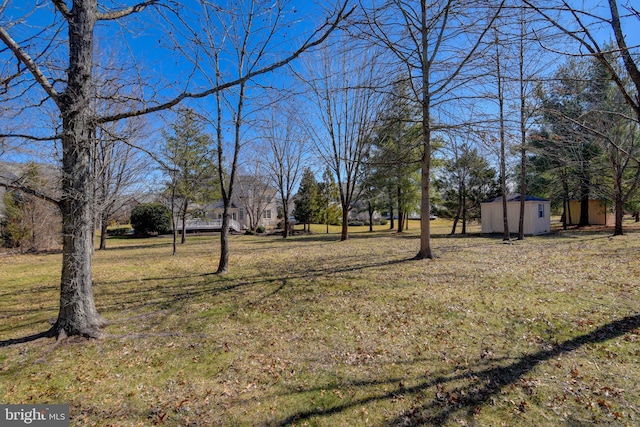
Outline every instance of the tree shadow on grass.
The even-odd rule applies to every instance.
[[[589,333],[567,340],[548,349],[524,356],[505,366],[492,366],[475,371],[446,376],[440,375],[429,379],[411,387],[399,387],[395,390],[324,409],[312,409],[291,414],[275,424],[282,426],[301,423],[316,417],[325,417],[373,402],[396,399],[399,395],[418,394],[434,387],[436,388],[435,399],[406,411],[384,424],[389,425],[416,426],[423,425],[441,425],[447,423],[456,414],[471,416],[481,409],[482,405],[498,394],[506,387],[517,382],[538,365],[563,354],[570,353],[586,345],[601,343],[621,336],[640,327],[640,313],[605,324]],[[466,379],[467,384],[450,390],[444,390],[445,384]],[[485,362],[478,361],[478,365],[482,366]],[[395,379],[387,382],[391,383],[399,381]]]
[[[46,331],[27,336],[18,338],[0,341],[0,348],[18,344],[21,344],[30,342],[35,341],[42,338],[51,338],[55,337],[55,333],[51,330]]]
[[[269,289],[267,293],[259,298],[246,302],[247,306],[256,305],[274,296],[290,285],[291,280],[314,277],[394,265],[412,261],[411,259],[399,259],[395,260],[369,263],[354,266],[347,266],[335,268],[328,268],[306,269],[272,277],[266,277],[259,275],[238,279],[222,276],[212,273],[174,275],[147,277],[143,281],[162,282],[166,284],[157,284],[142,291],[137,287],[134,291],[126,285],[139,281],[135,279],[130,279],[105,282],[95,282],[94,286],[107,286],[111,288],[106,294],[112,302],[107,305],[101,304],[98,308],[99,312],[107,312],[121,310],[125,302],[128,310],[139,310],[146,307],[158,307],[158,311],[166,312],[171,306],[174,311],[180,309],[179,302],[189,300],[204,295],[214,296],[244,288],[256,286],[277,285],[275,289]],[[50,330],[27,336],[0,341],[0,348],[35,341],[41,338],[47,338],[54,337],[53,331]],[[157,290],[162,290],[158,295],[148,296],[140,292],[146,292],[153,295]],[[133,292],[138,293],[137,298],[128,298]],[[184,282],[196,279],[192,284]],[[108,323],[118,323],[123,322],[115,320]]]

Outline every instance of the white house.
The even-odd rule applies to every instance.
[[[239,227],[246,229],[262,226],[266,229],[275,229],[279,221],[278,216],[277,194],[275,189],[270,185],[255,177],[249,176],[238,176],[236,181],[234,194],[229,211],[232,220],[238,223]],[[223,211],[223,204],[221,199],[213,204],[203,208],[206,215],[206,219],[221,220]]]
[[[525,199],[524,224],[524,234],[529,235],[549,234],[551,229],[550,222],[550,201],[545,199],[527,195]],[[502,233],[504,229],[503,218],[502,196],[494,199],[481,204],[481,217],[482,233]],[[508,196],[507,201],[507,206],[509,229],[509,233],[518,233],[521,196],[518,194]]]

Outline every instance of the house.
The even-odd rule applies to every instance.
[[[588,220],[590,225],[602,225],[611,226],[615,225],[615,212],[612,208],[608,208],[606,204],[603,200],[594,199],[590,199],[588,209]],[[581,200],[570,200],[567,204],[566,208],[567,216],[567,225],[577,225],[580,223],[581,207]]]
[[[279,221],[278,216],[278,210],[276,192],[274,188],[255,177],[247,176],[238,176],[229,211],[232,221],[237,221],[241,228],[246,229],[254,229],[261,226],[267,229],[275,229]],[[223,202],[220,200],[204,209],[206,218],[210,218],[214,220],[222,219],[223,209]]]
[[[550,201],[545,199],[527,195],[525,199],[524,226],[524,234],[529,235],[534,235],[547,234],[551,231],[550,218]],[[503,210],[502,197],[498,197],[494,199],[481,204],[481,217],[482,233],[503,233],[504,228],[503,221]],[[519,229],[519,221],[521,196],[518,194],[507,196],[507,206],[509,229],[509,233],[518,233]]]

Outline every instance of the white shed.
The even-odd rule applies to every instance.
[[[550,201],[545,199],[527,195],[525,199],[524,226],[524,234],[529,235],[537,235],[550,233]],[[494,199],[481,204],[481,217],[482,233],[502,233],[504,228],[503,221],[502,197],[498,197]],[[507,206],[509,229],[510,233],[518,233],[521,195],[516,194],[507,197]]]

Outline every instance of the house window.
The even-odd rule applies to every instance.
[[[232,218],[234,221],[238,219],[237,218],[236,212],[233,212],[232,214]]]
[[[545,213],[544,204],[538,204],[538,216],[539,218],[543,218],[545,217]]]
[[[271,210],[269,209],[263,211],[262,218],[267,219],[271,219]]]
[[[240,208],[238,212],[239,220],[242,221],[244,220],[244,209],[242,208]]]

